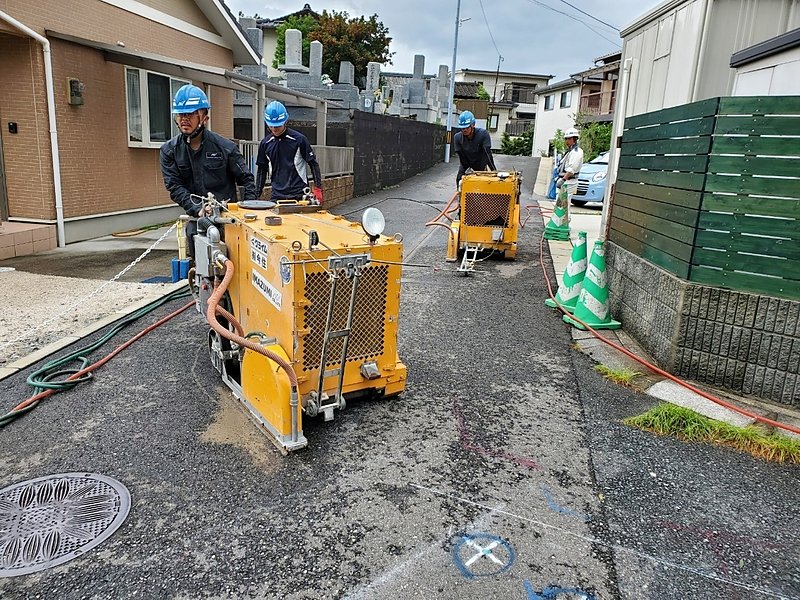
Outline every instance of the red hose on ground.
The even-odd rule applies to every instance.
[[[635,355],[623,347],[602,336],[594,329],[576,317],[561,306],[555,298],[544,264],[544,235],[540,241],[540,261],[550,297],[557,305],[560,310],[582,325],[597,338],[656,373],[721,406],[765,424],[800,435],[800,428],[778,422],[737,407],[711,395]]]
[[[195,301],[192,301],[149,326],[119,346],[110,353],[98,361],[67,377],[67,381],[77,379],[95,370],[106,363],[122,351],[148,333],[195,305]],[[11,413],[25,408],[36,402],[52,395],[59,390],[48,389],[33,396],[25,400],[9,411]]]

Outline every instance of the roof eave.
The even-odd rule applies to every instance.
[[[229,46],[232,52],[234,65],[256,65],[261,63],[261,56],[250,44],[244,32],[233,15],[225,4],[220,0],[194,0],[196,4],[204,14]]]

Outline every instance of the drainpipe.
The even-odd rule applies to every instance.
[[[46,37],[42,36],[4,12],[0,10],[0,19],[8,23],[34,39],[42,45],[44,58],[50,139],[54,184],[57,232],[58,247],[65,247],[64,217],[60,165],[56,124],[55,99],[50,44]]]
[[[607,171],[606,186],[601,219],[600,236],[601,240],[607,240],[610,223],[611,205],[613,201],[612,187],[615,186],[618,167],[619,155],[618,141],[622,134],[627,108],[628,88],[633,59],[629,57],[624,60],[622,72],[619,82],[611,142],[609,158],[609,167]]]

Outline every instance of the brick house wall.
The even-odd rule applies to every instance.
[[[158,149],[128,147],[127,135],[125,65],[106,61],[101,51],[50,36],[64,211],[65,219],[106,213],[172,205],[160,174]],[[56,218],[43,54],[41,44],[17,31],[0,26],[0,117],[10,218],[52,221]],[[233,66],[232,50],[146,19],[98,0],[71,0],[68,10],[56,8],[47,0],[7,0],[2,10],[43,36],[50,31],[113,45],[123,41],[126,50],[158,54],[190,62],[229,69]],[[232,90],[212,86],[212,129],[224,136],[233,137]],[[195,3],[149,0],[143,3],[216,35],[214,29]],[[85,83],[84,105],[70,105],[67,100],[67,77],[74,77]],[[8,133],[7,122],[18,123],[18,134]]]

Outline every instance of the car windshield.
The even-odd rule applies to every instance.
[[[595,158],[589,162],[591,163],[589,164],[608,164],[608,152],[603,152]]]

